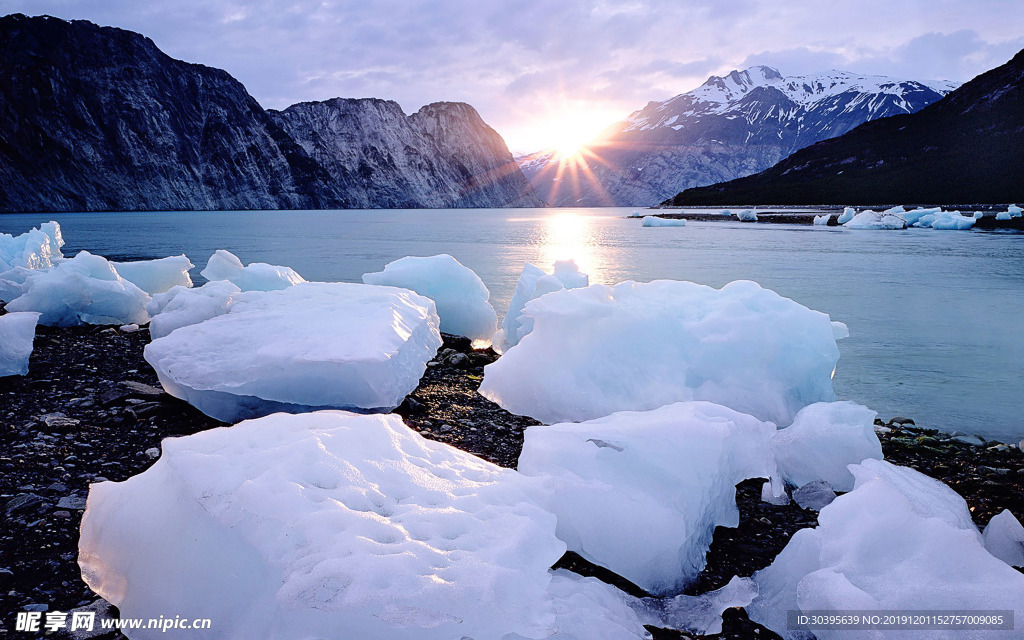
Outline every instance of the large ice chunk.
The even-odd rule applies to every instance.
[[[533,332],[486,370],[480,392],[513,413],[531,416],[546,423],[586,420],[625,410],[645,410],[684,400],[709,400],[778,424],[790,424],[798,411],[810,403],[835,400],[830,379],[839,355],[829,317],[748,281],[735,281],[718,290],[689,282],[663,280],[647,283],[626,282],[612,287],[600,285],[551,293],[527,303],[524,313],[534,320]]]
[[[157,259],[127,262],[111,262],[119,275],[123,278],[133,283],[148,294],[152,295],[165,292],[176,286],[191,287],[193,283],[188,272],[194,266],[185,255],[180,255]]]
[[[548,586],[569,596],[572,586],[553,585],[548,569],[566,549],[554,534],[554,518],[531,502],[524,478],[447,445],[426,440],[393,415],[361,415],[330,411],[296,415],[279,414],[163,442],[163,455],[148,471],[122,482],[92,484],[81,529],[79,560],[87,584],[129,618],[155,618],[173,611],[216,621],[214,629],[190,631],[194,638],[244,640],[299,638],[446,640],[469,637],[479,640],[500,640],[507,634],[543,639],[553,634],[556,616]],[[165,638],[160,629],[132,631],[132,638]]]
[[[657,216],[643,216],[641,223],[642,227],[679,227],[686,226],[686,219],[677,219],[665,218]]]
[[[851,491],[854,485],[854,477],[847,467],[868,458],[881,459],[883,455],[880,443],[874,431],[873,421],[877,413],[852,401],[816,403],[801,409],[790,426],[777,432],[772,439],[772,449],[776,457],[781,475],[788,482],[799,487],[816,480],[824,480],[836,491]]]
[[[239,258],[225,250],[217,250],[209,259],[206,267],[199,273],[209,281],[226,280],[238,286],[243,291],[265,291],[280,290],[306,281],[290,267],[273,265],[262,263],[254,263],[244,266]]]
[[[806,632],[787,629],[787,611],[895,610],[914,611],[1012,610],[1018,621],[1024,613],[1024,576],[986,551],[963,500],[943,484],[913,470],[870,459],[850,468],[857,480],[854,490],[836,499],[818,514],[819,527],[798,531],[772,565],[754,575],[760,594],[746,610],[751,618],[789,639],[810,637]],[[926,630],[877,631],[863,637],[903,639],[965,638],[964,631]],[[815,630],[818,640],[850,638],[850,631]],[[978,638],[1019,638],[1019,631],[984,631]]]
[[[867,229],[871,230],[890,229],[904,229],[908,226],[901,214],[905,213],[902,207],[897,207],[883,212],[878,212],[870,210],[866,210],[859,213],[843,224],[850,229]]]
[[[51,221],[18,236],[0,233],[0,274],[10,269],[18,267],[29,269],[47,269],[62,258],[61,248],[64,244],[60,227],[57,222]]]
[[[155,295],[147,305],[147,310],[151,317],[150,332],[152,339],[163,337],[180,327],[195,324],[216,316],[226,313],[236,294],[241,292],[240,288],[229,281],[223,280],[209,281],[199,288],[191,288],[183,286],[175,286],[166,292]]]
[[[755,211],[750,209],[742,210],[736,213],[736,215],[739,221],[750,222],[756,222],[758,219],[757,215]]]
[[[350,283],[303,283],[282,290],[241,292],[230,296],[225,313],[197,323],[179,327],[147,345],[144,354],[168,393],[187,401],[214,418],[229,422],[277,411],[299,411],[311,408],[358,408],[368,410],[388,410],[398,405],[417,385],[425,367],[441,343],[433,301],[407,290]],[[208,303],[215,312],[221,310],[221,299],[213,291]],[[211,312],[205,307],[200,315]]]
[[[1024,528],[1009,510],[1005,509],[1002,512],[993,517],[983,531],[984,545],[992,555],[1013,566],[1024,567]]]
[[[638,600],[623,593],[614,587],[591,577],[584,578],[565,570],[552,571],[552,579],[548,589],[554,607],[555,617],[554,626],[558,631],[547,640],[647,640],[651,637],[634,609],[643,611],[643,607],[637,606]],[[519,636],[512,636],[502,640],[518,640]]]
[[[739,514],[735,502],[735,485],[746,478],[771,476],[776,471],[769,444],[775,426],[708,401],[671,404],[648,412],[622,412],[587,422],[528,428],[518,466],[521,473],[542,479],[547,507],[558,516],[558,536],[582,556],[621,575],[655,594],[676,594],[702,570],[715,526],[737,526]]]
[[[496,313],[489,302],[490,292],[477,274],[450,255],[441,254],[428,257],[407,256],[387,264],[383,271],[363,274],[362,281],[367,284],[399,287],[409,289],[434,300],[443,332],[481,340],[490,340],[497,327]]]
[[[7,304],[8,311],[34,311],[40,313],[39,322],[44,325],[69,326],[83,324],[144,324],[150,320],[145,308],[151,298],[134,284],[120,277],[112,265],[105,258],[82,251],[73,258],[61,261],[51,269],[28,272],[24,285],[24,293]]]
[[[840,225],[844,225],[851,220],[856,215],[856,211],[850,207],[845,207],[843,212],[838,217],[836,222]]]
[[[589,275],[580,272],[574,260],[555,261],[552,274],[548,274],[541,269],[529,263],[525,264],[510,302],[510,307],[503,321],[501,330],[495,338],[495,346],[503,351],[515,345],[533,329],[533,317],[523,316],[523,310],[528,302],[548,293],[565,289],[583,288],[589,285]]]
[[[16,312],[0,316],[0,376],[24,375],[28,372],[30,356],[33,350],[34,336],[39,314],[31,312]]]
[[[967,230],[972,228],[976,221],[974,217],[963,216],[959,211],[939,211],[919,217],[914,226],[923,227],[930,227],[937,230]]]

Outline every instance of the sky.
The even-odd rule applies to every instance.
[[[281,109],[297,102],[343,97],[373,97],[396,100],[408,114],[435,101],[466,101],[475,107],[517,153],[594,138],[603,129],[653,100],[663,100],[701,85],[708,77],[759,64],[771,65],[787,76],[836,69],[919,80],[942,79],[962,82],[1005,62],[1024,47],[1024,0],[785,0],[255,0],[160,0],[0,0],[0,12],[90,20],[143,33],[172,57],[226,69],[265,107]]]

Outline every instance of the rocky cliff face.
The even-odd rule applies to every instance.
[[[685,205],[710,204],[809,204],[937,203],[941,204],[1002,203],[1024,201],[1024,50],[1009,62],[974,79],[920,112],[869,122],[840,137],[821,142],[797,152],[764,172],[721,184],[687,190],[674,197],[670,204]]]
[[[277,123],[338,182],[347,184],[346,194],[357,207],[416,208],[519,206],[529,207],[542,205],[516,164],[500,136],[484,122],[471,106],[461,103],[438,103],[425,106],[417,113],[407,116],[396,102],[373,99],[337,99],[327,101],[300,103],[280,112],[270,112]]]
[[[917,82],[834,71],[807,76],[785,77],[770,67],[759,66],[720,77],[711,76],[701,87],[663,102],[653,102],[605,131],[584,155],[593,178],[576,180],[576,185],[566,184],[565,170],[558,181],[558,157],[542,163],[534,161],[521,164],[539,196],[558,206],[604,205],[637,206],[655,204],[686,187],[710,184],[762,171],[801,148],[827,138],[840,135],[867,121],[916,111],[937,100],[954,87],[948,83],[936,83],[930,86]]]
[[[333,123],[336,129],[304,133],[301,145],[285,129],[302,121],[266,111],[225,71],[171,59],[140,34],[84,22],[14,15],[0,18],[0,202],[0,211],[165,210],[341,208],[403,206],[501,206],[538,204],[501,140],[467,105],[432,105],[410,119],[381,101],[365,101],[362,115],[336,121],[311,118],[310,126]],[[358,151],[344,147],[346,139],[359,144]],[[341,132],[346,121],[356,130]],[[295,111],[314,110],[298,104]]]

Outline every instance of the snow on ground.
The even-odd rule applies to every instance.
[[[548,274],[540,268],[529,263],[525,264],[513,294],[508,311],[503,319],[502,326],[494,340],[496,348],[503,351],[515,345],[533,329],[533,317],[523,316],[523,309],[528,302],[545,294],[564,289],[582,288],[589,285],[589,276],[580,272],[573,260],[555,261],[552,273]]]
[[[32,311],[40,313],[39,322],[44,325],[71,326],[82,324],[143,324],[150,321],[145,306],[150,300],[149,295],[132,283],[120,277],[111,263],[102,257],[82,251],[73,258],[64,260],[49,269],[27,271],[21,295],[7,303],[7,311]]]
[[[497,329],[497,319],[495,311],[489,302],[490,292],[476,273],[463,265],[450,255],[442,254],[428,257],[405,257],[387,264],[383,271],[363,274],[362,281],[367,284],[399,287],[409,289],[434,300],[443,332],[479,340],[490,340]]]
[[[645,412],[622,412],[586,422],[527,428],[518,471],[542,481],[545,506],[558,517],[557,536],[581,556],[620,575],[654,594],[676,594],[696,577],[705,564],[705,556],[716,526],[738,526],[739,513],[735,501],[735,485],[748,478],[773,476],[776,468],[768,445],[776,428],[748,415],[706,401],[673,404]]]
[[[850,468],[857,481],[854,489],[820,510],[817,528],[799,530],[771,566],[754,574],[760,593],[747,610],[750,617],[788,639],[807,638],[807,633],[787,629],[787,611],[885,611],[926,610],[930,611],[1013,610],[1018,621],[1024,613],[1024,576],[990,554],[984,547],[964,500],[945,485],[914,470],[871,459]],[[977,637],[993,638],[1019,638],[1018,631],[985,631],[976,636],[965,636],[963,631],[922,630],[874,631],[870,638],[924,639]],[[815,630],[818,640],[838,640],[852,637],[850,631]]]
[[[34,336],[39,314],[30,312],[6,313],[0,317],[0,377],[16,375],[24,375],[28,373],[30,356],[33,350]]]
[[[210,281],[227,280],[238,286],[243,291],[265,291],[280,290],[306,281],[290,267],[272,265],[264,263],[253,263],[243,266],[242,262],[233,254],[225,250],[217,250],[209,259],[206,267],[201,271],[201,275]]]
[[[180,255],[151,260],[124,262],[110,262],[121,277],[131,282],[150,295],[162,293],[176,286],[192,287],[192,281],[189,275],[189,270],[194,266],[185,255]]]
[[[718,290],[690,282],[663,280],[649,283],[624,282],[613,287],[599,285],[550,293],[527,303],[523,313],[534,321],[533,331],[495,363],[487,366],[479,392],[509,411],[548,423],[587,420],[626,410],[648,410],[679,401],[706,399],[781,425],[789,425],[798,411],[810,403],[835,400],[830,378],[839,356],[830,318],[749,281],[735,281]]]
[[[984,543],[989,552],[996,557],[1013,566],[1024,568],[1024,528],[1009,510],[1005,510],[992,518],[983,532]]]
[[[216,627],[193,637],[255,640],[287,637],[499,640],[512,633],[524,638],[643,638],[643,631],[605,587],[548,572],[566,548],[554,535],[555,520],[530,500],[527,479],[450,446],[424,439],[394,415],[363,415],[332,411],[295,415],[278,414],[163,442],[163,455],[149,470],[124,482],[92,484],[82,523],[79,560],[88,586],[119,608],[122,617],[152,618],[184,611],[191,618],[211,618]],[[159,630],[142,630],[132,638],[163,638]],[[555,635],[558,621],[572,624],[565,634]],[[622,633],[605,629],[615,619]]]
[[[366,410],[390,410],[399,404],[415,387],[441,342],[438,319],[431,300],[407,290],[350,283],[303,283],[276,291],[250,291],[229,295],[225,312],[192,325],[180,326],[146,346],[145,355],[168,393],[186,400],[216,420],[234,421],[284,410],[292,412],[320,408],[358,408]],[[221,299],[215,290],[195,319],[222,310]],[[187,307],[182,313],[193,320]]]
[[[834,490],[847,492],[853,489],[855,479],[846,465],[858,463],[867,458],[882,459],[881,445],[874,431],[874,419],[878,413],[853,402],[816,403],[803,408],[796,416],[792,425],[780,430],[773,436],[771,447],[778,463],[780,473],[787,482],[799,488],[815,480],[825,480]]]
[[[686,225],[686,219],[671,219],[654,216],[643,216],[641,223],[643,227],[681,227]]]

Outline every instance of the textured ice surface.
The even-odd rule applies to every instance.
[[[434,300],[443,332],[481,340],[490,340],[497,328],[497,319],[495,311],[489,302],[490,293],[479,277],[470,269],[450,255],[442,254],[428,257],[407,256],[386,265],[383,271],[363,274],[362,279],[365,284],[391,286],[409,289]]]
[[[168,334],[180,327],[195,324],[227,312],[236,294],[242,292],[237,285],[225,280],[209,281],[201,287],[195,288],[176,286],[165,292],[155,295],[147,305],[147,310],[152,318],[150,325],[151,338],[155,340]]]
[[[623,593],[617,589],[595,578],[584,578],[565,570],[557,570],[552,573],[552,578],[548,590],[555,612],[554,626],[558,631],[549,640],[626,640],[647,639],[652,636],[643,628],[640,618],[634,610],[637,600]],[[517,640],[522,637],[513,635],[502,640]]]
[[[1024,528],[1009,510],[1005,510],[993,517],[983,531],[983,535],[985,547],[994,556],[1013,566],[1024,567]]]
[[[657,627],[681,630],[703,635],[717,634],[722,631],[722,614],[727,609],[735,607],[744,607],[750,604],[757,595],[757,585],[753,580],[734,576],[727,585],[719,589],[698,596],[680,595],[670,598],[645,598],[632,601],[632,605],[637,611],[643,623]]]
[[[681,227],[686,225],[686,219],[669,219],[656,216],[644,216],[641,223],[643,227]]]
[[[124,262],[115,262],[111,263],[122,278],[131,282],[147,293],[151,295],[165,292],[175,286],[191,287],[193,283],[189,275],[189,270],[194,266],[185,255],[181,255],[151,260]]]
[[[799,530],[771,565],[754,575],[760,594],[746,610],[751,618],[789,639],[810,637],[804,632],[787,630],[786,615],[787,610],[928,610],[932,611],[1013,610],[1018,621],[1024,613],[1024,576],[987,552],[963,499],[943,484],[913,470],[870,459],[850,467],[857,480],[855,488],[820,511],[817,528]],[[1019,630],[977,632],[930,630],[877,631],[872,635],[851,635],[850,631],[815,631],[819,640],[836,640],[859,637],[925,640],[936,638],[1019,638]]]
[[[122,617],[154,618],[176,612],[215,621],[211,631],[190,631],[190,637],[247,640],[287,638],[498,640],[509,634],[545,639],[555,633],[554,591],[571,622],[574,591],[597,603],[599,589],[577,589],[563,579],[554,582],[548,569],[566,549],[554,534],[554,518],[531,502],[522,477],[452,447],[424,439],[394,415],[362,415],[330,411],[298,415],[278,414],[163,442],[161,457],[149,470],[126,481],[92,484],[81,530],[79,560],[85,580],[102,597],[119,607]],[[158,629],[132,632],[131,638],[165,638]],[[625,634],[582,636],[613,639],[633,637]]]
[[[853,488],[854,478],[846,465],[858,463],[867,458],[882,459],[881,445],[874,431],[873,421],[877,413],[852,401],[816,403],[803,408],[794,419],[793,424],[777,432],[772,439],[772,448],[777,460],[780,473],[786,481],[798,487],[816,480],[825,480],[837,491],[848,491]]]
[[[742,210],[736,213],[737,218],[741,221],[750,222],[756,222],[758,219],[756,213],[752,210]]]
[[[495,345],[503,351],[515,345],[533,329],[533,317],[523,316],[524,307],[530,301],[553,291],[586,287],[589,283],[589,276],[580,272],[573,260],[555,261],[552,274],[548,274],[541,269],[529,263],[525,264],[511,300],[509,309],[503,320],[501,329],[495,337]]]
[[[225,250],[217,250],[210,258],[205,268],[201,271],[201,275],[210,281],[221,280],[227,280],[238,286],[243,291],[265,291],[280,290],[306,281],[290,267],[272,265],[264,263],[251,263],[245,266],[235,255]]]
[[[715,526],[738,526],[738,512],[735,502],[735,484],[750,477],[767,477],[775,471],[769,444],[775,426],[708,401],[671,404],[648,412],[623,412],[587,422],[531,427],[525,431],[524,447],[517,466],[521,473],[542,480],[546,505],[558,518],[558,536],[573,550],[594,563],[610,569],[654,594],[676,594],[701,571]]]
[[[941,212],[941,208],[919,208],[908,211],[903,207],[899,206],[884,212],[887,213],[893,213],[902,217],[908,226],[914,226],[922,217],[936,214]]]
[[[480,392],[509,411],[548,423],[591,419],[618,411],[650,409],[681,400],[709,400],[781,425],[791,423],[798,410],[814,402],[834,400],[831,377],[839,355],[829,317],[748,281],[733,282],[718,290],[688,282],[662,280],[649,283],[626,282],[612,287],[600,285],[551,293],[527,303],[524,314],[533,318],[533,332],[486,369]]]
[[[0,377],[15,375],[24,375],[28,372],[30,356],[33,350],[34,336],[39,314],[30,312],[16,312],[0,316]]]
[[[55,222],[49,222],[17,236],[0,233],[0,300],[10,301],[22,294],[27,277],[32,271],[48,269],[63,258],[61,248],[64,244],[59,225]]]
[[[150,320],[145,308],[150,299],[149,295],[130,282],[120,277],[110,262],[104,258],[82,251],[73,258],[61,261],[52,268],[27,272],[22,294],[7,304],[8,311],[32,311],[40,313],[39,322],[44,325],[69,326],[84,324],[144,324]]]
[[[442,343],[433,301],[405,289],[346,283],[303,283],[282,290],[242,292],[231,296],[225,312],[197,323],[179,327],[146,345],[145,358],[154,368],[167,393],[186,400],[214,418],[230,422],[281,410],[296,411],[308,408],[359,408],[369,410],[390,410],[417,386],[426,364]],[[203,301],[202,315],[219,310],[222,298],[215,295]]]
[[[878,212],[870,210],[866,210],[858,213],[843,225],[851,229],[867,229],[872,230],[895,229],[903,229],[907,227],[907,223],[901,215],[904,212],[902,206],[882,212]],[[899,212],[894,210],[899,208]]]

